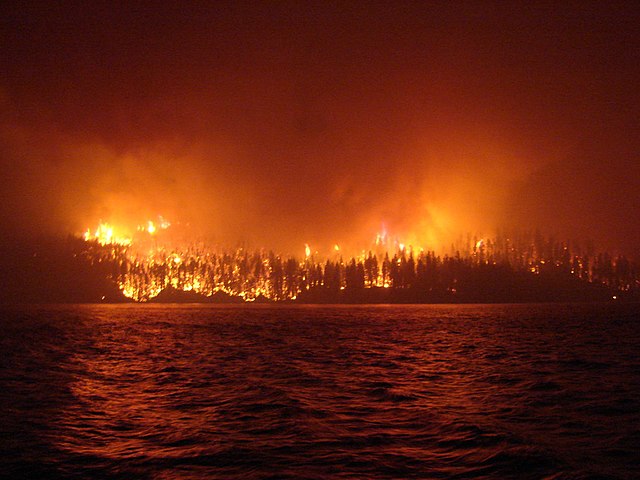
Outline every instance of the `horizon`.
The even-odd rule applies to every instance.
[[[166,218],[159,224],[149,221],[136,227],[135,233],[129,238],[109,224],[101,224],[93,231],[89,228],[84,234],[21,245],[20,249],[4,246],[2,250],[5,266],[0,277],[0,303],[77,303],[96,302],[119,303],[127,301],[177,303],[297,302],[308,303],[471,303],[634,301],[640,300],[640,265],[631,258],[596,249],[592,243],[567,242],[535,232],[521,232],[513,236],[499,235],[494,238],[479,238],[468,235],[446,253],[401,243],[386,233],[378,235],[367,247],[355,252],[345,251],[336,244],[329,250],[306,244],[296,253],[283,254],[268,248],[253,248],[243,245],[230,248],[171,234],[174,227]]]

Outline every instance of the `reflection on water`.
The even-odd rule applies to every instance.
[[[313,307],[309,306],[119,306],[3,307],[0,413],[3,419],[0,447],[3,474],[31,477],[276,478],[637,478],[640,461],[640,362],[636,306],[564,305]]]

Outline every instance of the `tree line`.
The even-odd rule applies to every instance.
[[[192,301],[286,301],[323,303],[376,303],[558,301],[621,299],[640,299],[640,270],[637,262],[625,256],[596,251],[593,246],[559,241],[534,233],[479,240],[469,236],[445,254],[392,245],[375,245],[359,256],[344,258],[337,254],[330,258],[309,255],[302,258],[280,255],[272,251],[237,249],[219,251],[200,245],[190,245],[181,250],[156,248],[152,254],[142,254],[131,246],[105,245],[75,237],[58,240],[43,239],[11,246],[1,246],[0,301],[12,303],[47,302],[151,301],[164,298],[166,292],[189,294]]]
[[[137,301],[149,301],[167,288],[192,292],[208,297],[221,293],[246,300],[299,301],[392,301],[405,299],[409,301],[486,301],[582,299],[637,295],[640,288],[640,272],[636,263],[622,255],[614,256],[606,252],[596,253],[590,245],[584,248],[535,234],[512,238],[499,236],[495,239],[469,241],[468,250],[439,255],[432,251],[414,250],[409,247],[390,250],[377,246],[359,257],[320,259],[310,256],[301,259],[264,250],[248,251],[241,248],[224,252],[210,251],[203,247],[186,249],[182,251],[159,251],[151,257],[131,254],[131,247],[103,246],[86,242],[76,245],[88,267],[113,280],[127,296]]]

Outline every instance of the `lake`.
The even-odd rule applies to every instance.
[[[360,306],[208,305],[80,305],[0,307],[2,325],[0,369],[0,473],[12,478],[309,478],[365,478],[640,479],[640,329],[638,304],[601,304]]]

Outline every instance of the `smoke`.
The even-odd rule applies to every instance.
[[[504,147],[486,138],[463,134],[446,142],[430,131],[431,142],[415,137],[411,143],[399,145],[394,135],[376,140],[375,129],[370,136],[351,128],[362,136],[341,152],[338,134],[324,132],[323,146],[310,147],[290,132],[277,132],[279,138],[290,136],[289,152],[259,144],[253,149],[243,148],[242,138],[226,140],[226,144],[158,141],[141,146],[120,147],[38,127],[34,129],[12,125],[3,129],[3,171],[10,189],[4,206],[7,216],[16,219],[12,227],[29,233],[79,233],[103,220],[129,229],[161,215],[176,225],[188,226],[194,236],[233,246],[239,242],[294,252],[308,241],[320,248],[330,248],[336,243],[355,250],[368,247],[383,228],[403,242],[435,249],[446,247],[463,232],[490,234],[502,218],[504,203],[513,185],[525,175],[521,160]],[[351,132],[348,123],[331,126],[334,132]]]
[[[5,77],[0,89],[0,173],[4,179],[0,212],[5,220],[2,233],[16,235],[79,233],[101,220],[133,227],[160,215],[187,229],[192,236],[231,246],[239,243],[298,254],[307,242],[315,249],[331,249],[335,243],[352,252],[368,247],[381,230],[405,243],[444,251],[462,235],[488,236],[505,227],[593,238],[613,247],[634,249],[640,226],[628,213],[639,206],[636,121],[638,64],[634,57],[638,40],[632,15],[617,9],[612,18],[594,14],[593,7],[562,12],[547,8],[514,14],[511,7],[491,8],[472,4],[453,9],[420,7],[387,8],[274,6],[249,9],[241,5],[222,8],[144,12],[54,11],[23,16],[18,6],[8,10],[2,32]],[[30,36],[16,34],[28,17]]]
[[[5,119],[2,132],[3,174],[6,181],[4,213],[11,221],[4,228],[24,233],[77,234],[95,226],[101,219],[129,230],[160,215],[187,229],[193,237],[228,246],[243,244],[295,254],[306,242],[323,251],[338,243],[346,254],[370,247],[377,233],[384,231],[405,244],[443,251],[467,232],[480,237],[494,234],[498,227],[557,229],[560,224],[572,226],[562,234],[594,236],[588,221],[585,229],[571,217],[585,209],[576,200],[598,189],[595,179],[581,178],[590,189],[582,189],[575,180],[578,163],[560,162],[565,150],[547,151],[543,159],[536,158],[536,145],[515,139],[499,121],[476,113],[474,119],[452,126],[454,119],[436,125],[426,122],[411,124],[390,100],[374,109],[343,108],[332,111],[331,105],[318,105],[320,121],[304,128],[299,125],[299,112],[286,106],[262,126],[249,113],[246,125],[241,118],[230,118],[226,129],[219,129],[212,140],[186,128],[166,139],[156,133],[149,141],[112,139],[102,132],[92,135],[39,121],[30,126]],[[592,201],[587,207],[597,210]]]

